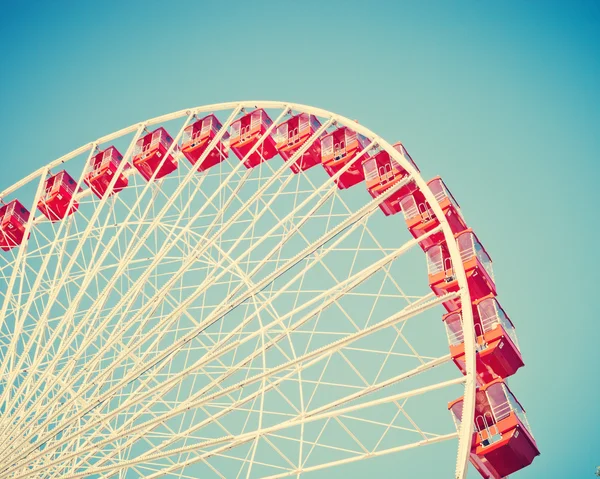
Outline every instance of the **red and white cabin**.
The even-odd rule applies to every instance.
[[[506,378],[514,374],[524,363],[519,348],[514,326],[494,296],[489,295],[476,301],[472,305],[472,309],[475,327],[477,355],[476,369],[480,383],[485,384],[497,378]],[[457,311],[444,315],[443,320],[445,324],[449,342],[451,354],[454,362],[464,375],[466,374],[462,308]]]
[[[25,232],[26,224],[31,214],[16,198],[8,203],[0,206],[0,247],[3,251],[7,251],[21,244],[23,240]]]
[[[476,393],[475,428],[472,439],[470,458],[472,464],[485,479],[501,479],[531,464],[539,452],[526,417],[525,411],[502,379],[498,379],[478,388]],[[458,430],[462,419],[463,398],[459,398],[448,405]]]
[[[373,198],[376,198],[400,181],[408,178],[408,172],[385,151],[380,152],[362,162],[367,189]],[[400,212],[400,199],[416,191],[417,189],[416,185],[413,181],[403,186],[379,205],[385,215],[391,215]],[[418,171],[420,171],[402,144],[399,142],[393,145],[396,150]]]
[[[150,181],[152,175],[157,171],[155,180],[162,178],[171,173],[177,169],[177,161],[172,153],[166,156],[169,149],[173,142],[173,139],[163,127],[159,128],[139,139],[136,143],[133,153],[133,165],[140,173],[146,181]],[[178,148],[176,145],[172,152],[175,152]]]
[[[439,223],[432,210],[429,204],[420,190],[417,190],[412,193],[400,199],[399,204],[402,211],[408,228],[413,237],[417,238],[437,227]],[[451,229],[455,234],[466,229],[467,227],[462,215],[458,204],[440,177],[436,177],[428,182],[428,186],[438,202],[443,212],[446,217]],[[430,236],[419,243],[422,249],[425,250],[432,245],[438,244],[445,239],[441,231]]]
[[[188,126],[184,129],[181,148],[182,153],[191,164],[195,165],[198,160],[206,151],[211,141],[215,138],[222,126],[222,125],[215,115],[211,114],[203,118]],[[197,165],[197,170],[201,172],[206,170],[220,163],[228,157],[228,149],[226,145],[229,138],[229,133],[225,132],[221,139],[210,151],[201,163]]]
[[[466,274],[471,301],[475,301],[490,295],[496,296],[496,291],[493,274],[492,262],[489,256],[471,229],[467,229],[455,235],[461,258]],[[455,275],[448,249],[445,243],[440,243],[426,248],[426,254],[430,288],[438,296],[459,290],[458,282]],[[460,298],[455,298],[443,303],[448,312],[453,312],[460,308]]]
[[[90,163],[91,167],[91,171],[85,175],[84,181],[97,197],[101,198],[106,194],[109,185],[118,168],[123,157],[116,147],[112,146],[92,156]],[[129,164],[125,164],[123,169],[114,184],[111,195],[119,192],[128,185],[128,178],[122,173],[131,167]]]
[[[304,144],[321,126],[321,124],[315,115],[305,113],[301,113],[294,116],[277,126],[276,131],[274,135],[278,152],[287,163],[292,157]],[[295,174],[313,167],[321,162],[321,142],[318,138],[313,141],[311,145],[290,167]]]
[[[37,205],[37,207],[43,215],[47,217],[51,222],[56,222],[77,211],[79,204],[76,200],[72,202],[71,209],[68,205],[75,194],[76,182],[64,169],[58,173],[47,178],[44,191]]]
[[[346,127],[341,127],[321,138],[321,161],[324,168],[331,178],[342,168],[356,158],[359,153],[369,145],[369,141],[365,137]],[[349,188],[361,182],[365,179],[362,163],[370,157],[366,152],[361,159],[354,161],[348,169],[335,181],[339,189],[344,189]]]
[[[267,129],[272,125],[272,121],[264,109],[257,109],[245,115],[232,123],[230,131],[230,141],[229,145],[231,150],[240,160],[244,159],[254,145],[261,141],[260,146],[243,162],[247,169],[255,167],[261,163],[274,157],[277,153],[277,146],[274,138],[272,134],[265,137]]]

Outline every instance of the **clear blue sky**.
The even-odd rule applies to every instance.
[[[138,121],[189,106],[241,99],[278,99],[319,106],[356,119],[389,140],[403,140],[426,176],[442,175],[460,201],[467,218],[494,259],[503,305],[515,322],[527,365],[510,383],[527,410],[542,454],[519,478],[591,478],[600,462],[600,319],[595,301],[600,270],[598,201],[600,134],[600,4],[596,1],[470,1],[274,2],[134,1],[24,2],[1,0],[0,102],[2,141],[0,190],[55,158],[88,141]],[[364,475],[370,468],[356,466]]]

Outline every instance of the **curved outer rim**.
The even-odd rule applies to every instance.
[[[449,251],[460,290],[462,304],[471,304],[466,275],[454,235],[437,201],[418,171],[389,143],[364,126],[354,121],[326,110],[305,105],[278,101],[238,101],[214,104],[181,110],[134,124],[84,145],[40,168],[0,193],[0,201],[39,176],[45,175],[48,170],[67,162],[97,145],[109,142],[124,135],[134,132],[143,125],[148,126],[173,120],[193,114],[235,109],[237,107],[248,108],[287,109],[333,119],[336,124],[346,126],[372,140],[394,158],[412,177],[430,205],[441,226]],[[463,324],[465,344],[466,368],[465,387],[462,417],[474,417],[476,383],[474,374],[475,368],[475,345],[474,322],[471,308],[463,308]],[[473,421],[462,421],[460,426],[455,479],[465,478],[467,474],[473,428]]]

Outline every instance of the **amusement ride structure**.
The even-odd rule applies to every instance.
[[[0,193],[0,478],[221,477],[298,477],[315,471],[396,453],[397,467],[388,477],[396,477],[417,447],[430,447],[434,458],[440,443],[455,443],[452,464],[456,478],[465,478],[470,462],[483,478],[499,479],[528,466],[539,452],[523,410],[506,381],[524,365],[513,324],[500,304],[490,256],[462,214],[458,204],[441,178],[425,181],[403,143],[390,144],[359,123],[318,108],[273,101],[243,101],[192,108],[142,122],[96,140],[52,162]]]

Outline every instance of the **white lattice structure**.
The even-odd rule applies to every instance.
[[[0,256],[1,295],[0,478],[154,477],[292,477],[333,466],[446,441],[457,443],[456,477],[465,477],[473,425],[465,420],[457,434],[445,404],[448,400],[465,394],[464,414],[473,417],[475,388],[473,320],[469,307],[463,313],[467,374],[463,377],[452,364],[438,306],[449,297],[437,297],[429,291],[424,254],[406,231],[401,215],[385,217],[377,206],[411,179],[422,190],[436,215],[447,240],[454,238],[445,218],[418,171],[387,142],[356,122],[323,110],[282,102],[235,102],[185,110],[137,124],[92,142],[45,166],[0,194],[1,199],[17,197],[34,213],[48,173],[66,168],[84,190],[76,195],[78,212],[54,223],[32,213],[26,227],[29,240]],[[314,113],[323,125],[311,140],[335,125],[348,125],[371,141],[366,149],[384,148],[411,176],[373,200],[362,185],[341,191],[319,166],[297,175],[278,157],[249,170],[234,156],[201,174],[180,156],[176,172],[160,180],[147,182],[133,169],[127,170],[129,186],[117,194],[99,199],[82,182],[96,147],[117,144],[125,153],[117,174],[121,173],[145,127],[164,125],[175,139],[171,153],[194,117],[214,111],[224,123],[216,144],[242,110],[265,107],[277,125],[292,111]],[[464,271],[458,266],[456,272],[465,304],[470,304]],[[462,265],[454,240],[448,242],[453,264]]]

